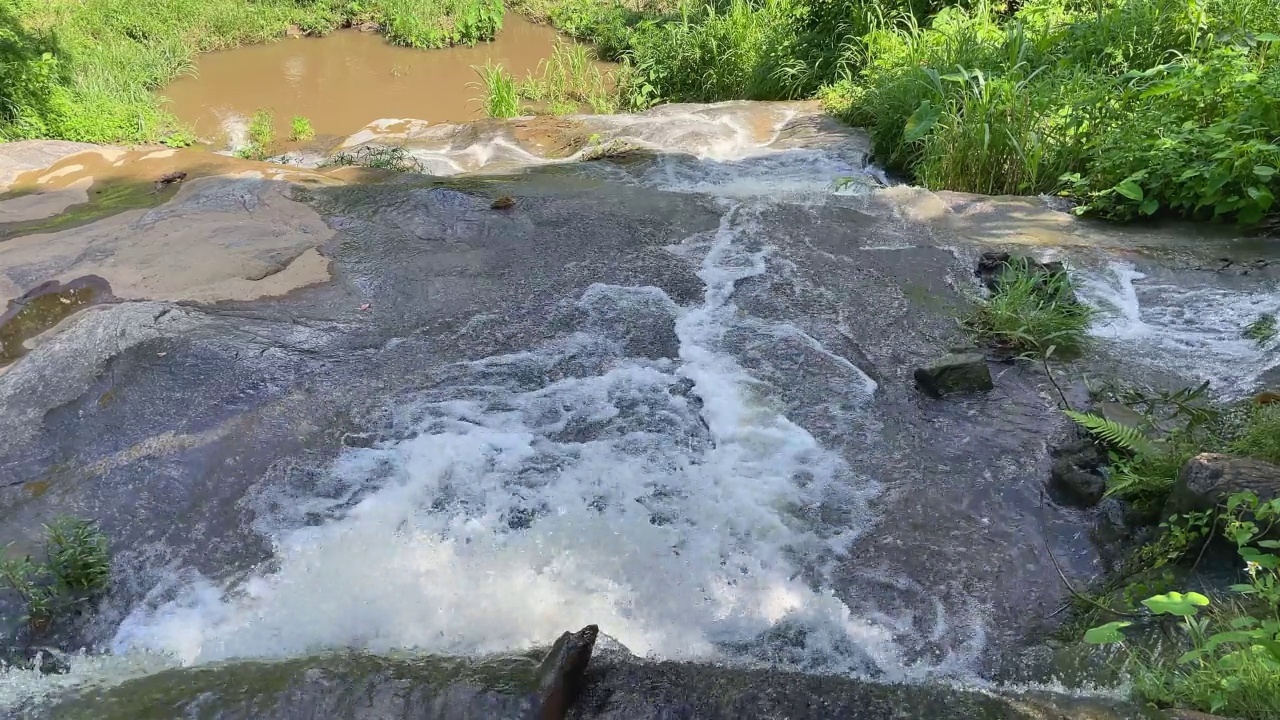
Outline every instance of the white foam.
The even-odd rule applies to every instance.
[[[893,640],[903,618],[854,618],[826,580],[830,564],[871,521],[866,503],[879,489],[754,391],[759,383],[720,347],[739,317],[731,298],[735,282],[764,271],[765,250],[738,247],[739,229],[753,221],[733,210],[710,236],[694,237],[683,249],[707,248],[699,275],[707,285],[704,304],[679,310],[655,289],[592,287],[583,307],[634,302],[674,311],[680,363],[614,357],[605,371],[534,387],[522,386],[530,371],[581,353],[596,340],[576,335],[569,345],[492,358],[468,366],[475,383],[399,408],[401,427],[417,433],[410,439],[346,453],[335,465],[322,496],[292,497],[290,515],[335,518],[312,528],[285,521],[273,531],[278,568],[228,590],[206,580],[187,581],[180,598],[135,611],[116,635],[116,652],[146,650],[173,653],[185,663],[298,654],[333,647],[481,654],[545,644],[565,630],[594,622],[637,654],[658,658],[767,661],[846,672],[874,667],[896,678],[931,671],[905,662]],[[831,502],[847,513],[840,524],[822,525],[813,509]],[[691,378],[704,407],[674,391],[682,378]],[[780,634],[785,648],[768,646],[767,636]],[[876,388],[867,377],[866,397]]]
[[[1086,274],[1081,290],[1087,299],[1107,312],[1092,330],[1094,335],[1122,348],[1129,348],[1134,359],[1194,380],[1209,380],[1217,390],[1232,396],[1252,391],[1260,375],[1276,363],[1275,350],[1280,341],[1274,340],[1264,346],[1242,336],[1243,328],[1262,313],[1280,313],[1280,291],[1244,291],[1213,286],[1153,281],[1128,263],[1111,262],[1105,274]]]

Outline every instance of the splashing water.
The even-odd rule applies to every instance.
[[[1081,289],[1087,300],[1106,311],[1106,316],[1093,327],[1094,336],[1128,350],[1141,362],[1182,375],[1190,374],[1200,380],[1209,380],[1217,390],[1229,396],[1246,394],[1255,388],[1258,377],[1276,364],[1276,339],[1264,346],[1243,336],[1241,329],[1260,314],[1280,312],[1280,294],[1273,292],[1244,292],[1234,289],[1153,280],[1129,263],[1111,262],[1105,274],[1087,273]]]
[[[121,626],[114,650],[171,652],[184,663],[297,654],[332,647],[484,654],[548,643],[566,628],[595,622],[638,655],[664,658],[733,660],[904,677],[929,671],[905,662],[891,638],[904,621],[889,617],[856,619],[830,589],[829,564],[871,523],[867,502],[879,489],[754,392],[756,383],[720,345],[738,318],[731,296],[735,282],[763,272],[766,250],[739,248],[739,233],[753,220],[737,207],[727,212],[718,231],[689,239],[679,252],[707,249],[699,274],[707,286],[703,304],[682,310],[658,289],[594,285],[578,301],[585,313],[640,312],[669,317],[679,344],[679,362],[625,357],[611,338],[585,331],[540,350],[484,359],[458,368],[465,383],[425,394],[398,410],[405,439],[347,453],[332,469],[333,486],[321,497],[295,497],[273,531],[279,570],[251,578],[230,592],[201,577],[186,583],[178,598],[138,610]],[[570,358],[596,368],[543,385],[537,380]],[[330,517],[318,526],[299,527],[299,518]],[[838,523],[817,519],[831,508],[842,514]],[[876,384],[862,374],[868,399]]]

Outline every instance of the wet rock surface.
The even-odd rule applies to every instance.
[[[915,370],[913,376],[918,387],[928,395],[937,398],[952,394],[984,392],[989,391],[994,387],[985,356],[979,352],[968,352],[958,353],[952,352],[941,358]]]
[[[764,717],[799,707],[811,717],[886,717],[917,704],[957,717],[1031,717],[1018,705],[981,695],[848,681],[849,675],[885,680],[981,675],[992,659],[1021,646],[1064,600],[1050,551],[1074,580],[1099,570],[1087,515],[1044,497],[1054,441],[1066,427],[1054,389],[1036,367],[997,364],[989,391],[933,403],[914,390],[914,371],[960,340],[955,316],[976,284],[971,271],[991,236],[1085,239],[1055,214],[1022,226],[1030,200],[971,200],[897,187],[849,197],[803,184],[819,168],[833,176],[857,170],[859,137],[824,156],[806,146],[836,132],[786,104],[754,117],[736,106],[661,109],[645,119],[592,120],[617,138],[663,143],[662,123],[682,123],[672,154],[455,181],[408,175],[360,186],[326,176],[203,177],[196,172],[154,208],[122,212],[86,225],[0,241],[0,289],[15,299],[42,283],[99,270],[120,302],[85,307],[24,342],[25,354],[0,374],[0,542],[34,548],[42,523],[65,511],[99,519],[113,549],[113,589],[97,612],[59,624],[42,644],[96,650],[170,642],[156,608],[184,617],[194,662],[354,647],[387,654],[408,647],[475,654],[550,643],[566,628],[592,622],[650,656],[694,657],[773,671],[592,660],[573,717]],[[289,702],[209,701],[225,717],[524,717],[534,685],[511,697],[476,684],[445,692],[406,677],[397,662],[377,657],[367,679],[348,686],[340,664],[298,665],[278,676]],[[191,710],[210,665],[126,684]],[[376,508],[404,510],[384,528],[325,533]],[[100,696],[69,717],[139,717]],[[435,146],[420,127],[419,152],[472,162],[482,155]],[[268,594],[252,610],[235,604],[246,578]],[[326,602],[273,605],[292,583]],[[485,126],[448,130],[451,144],[491,139]],[[1106,268],[1111,251],[1084,249],[1073,260]],[[444,535],[457,561],[422,553]],[[747,140],[767,145],[759,158],[729,151]],[[1131,366],[1128,356],[1100,353],[1100,366]],[[11,630],[21,611],[10,598],[0,610]],[[761,196],[760,181],[795,183]],[[229,617],[254,617],[242,633]]]

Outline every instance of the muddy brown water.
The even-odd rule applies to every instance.
[[[540,62],[550,57],[557,42],[573,42],[550,28],[509,13],[495,42],[437,50],[417,50],[392,45],[379,35],[348,28],[321,38],[288,38],[277,42],[212,53],[198,58],[196,75],[179,78],[162,91],[171,112],[203,138],[234,141],[243,131],[245,120],[261,107],[275,112],[277,136],[287,138],[292,116],[308,117],[318,136],[346,136],[381,118],[414,118],[436,122],[463,122],[484,117],[476,68],[490,62],[501,65],[519,79],[537,70]]]

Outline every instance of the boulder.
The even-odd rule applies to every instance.
[[[1261,501],[1268,501],[1280,495],[1280,466],[1260,460],[1212,453],[1202,453],[1188,460],[1184,465],[1166,504],[1164,516],[1212,509],[1231,495],[1239,492],[1250,491],[1256,494]]]
[[[990,391],[994,387],[990,372],[984,355],[976,352],[952,352],[934,362],[915,370],[914,377],[919,388],[928,395],[939,398],[949,394],[981,392]]]
[[[1051,450],[1052,461],[1049,488],[1054,500],[1062,504],[1088,508],[1098,504],[1103,498],[1106,488],[1106,477],[1104,473],[1107,458],[1089,438],[1077,437]]]
[[[582,688],[585,674],[599,633],[598,626],[590,625],[575,633],[566,632],[561,635],[538,669],[538,705],[537,720],[561,720],[567,716],[570,707]]]
[[[1015,255],[1005,252],[993,252],[984,252],[979,259],[975,270],[975,274],[987,289],[994,293],[999,292],[1003,274],[1016,265],[1026,264],[1036,274],[1048,277],[1066,272],[1065,266],[1060,262],[1053,262],[1043,263],[1027,256]]]

